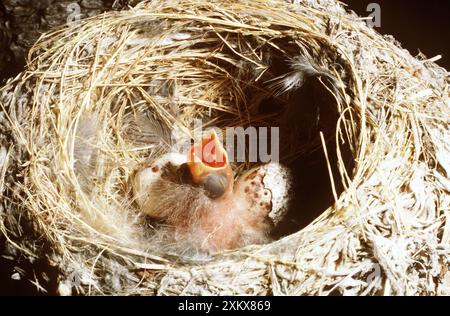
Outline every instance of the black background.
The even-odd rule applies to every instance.
[[[392,35],[414,56],[421,52],[430,58],[441,54],[443,58],[436,63],[450,71],[450,0],[385,0],[381,1],[371,0],[342,0],[342,2],[348,5],[348,9],[355,11],[359,16],[368,16],[371,12],[367,12],[367,5],[371,3],[378,3],[381,8],[381,27],[375,29],[382,34],[388,34]]]

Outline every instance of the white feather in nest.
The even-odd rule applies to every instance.
[[[133,199],[127,199],[128,189],[119,187],[120,182],[126,188],[126,184],[121,178],[121,168],[133,168],[133,166],[121,165],[121,161],[111,159],[107,149],[113,147],[111,137],[113,127],[108,124],[109,120],[99,113],[85,113],[80,118],[77,125],[73,151],[74,163],[74,170],[78,183],[75,185],[80,187],[85,197],[80,199],[84,203],[89,204],[89,208],[82,205],[78,207],[85,221],[95,229],[125,243],[131,243],[141,249],[142,237],[146,234],[143,230],[141,213],[133,212]],[[121,140],[122,150],[132,150],[139,148],[150,156],[158,156],[170,150],[171,139],[169,129],[153,115],[148,111],[130,112],[123,116],[121,123],[122,128],[115,137]],[[95,213],[84,214],[85,209],[95,209]],[[121,190],[122,199],[117,199],[116,193]]]
[[[319,149],[322,145],[318,136],[320,131],[334,130],[337,119],[337,107],[344,104],[343,87],[329,68],[317,65],[310,56],[306,54],[286,61],[289,70],[283,74],[267,81],[269,91],[282,105],[279,114],[278,122],[280,127],[280,136],[283,140],[284,147],[281,153],[282,161],[291,162],[306,153]],[[334,137],[334,131],[329,136]]]
[[[126,125],[130,127],[125,133],[125,138],[137,147],[151,145],[155,147],[167,148],[168,150],[171,146],[171,132],[169,128],[148,111],[143,113],[137,113],[127,118],[130,122]]]
[[[123,131],[120,131],[120,137],[128,147],[123,149],[145,149],[158,155],[169,151],[172,145],[171,133],[169,128],[148,111],[126,113],[124,117],[122,124]],[[78,124],[74,147],[75,170],[79,178],[86,180],[93,175],[95,169],[99,161],[98,153],[102,145],[101,138],[103,134],[102,129],[107,129],[111,127],[105,125],[106,119],[101,117],[101,114],[95,113],[90,113],[82,116]]]
[[[302,87],[309,78],[314,77],[324,77],[329,83],[333,92],[337,97],[341,97],[340,85],[329,69],[314,63],[312,57],[298,56],[288,61],[290,71],[280,76],[268,81],[268,83],[273,82],[269,85],[271,89],[276,95],[280,95],[292,92]]]
[[[74,158],[75,162],[74,166],[75,172],[80,183],[80,185],[84,192],[89,192],[90,190],[89,183],[90,185],[97,163],[100,137],[98,115],[93,115],[91,116],[84,116],[80,119],[75,138],[74,147]]]

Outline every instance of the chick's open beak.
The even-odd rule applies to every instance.
[[[193,145],[189,151],[188,156],[188,165],[192,179],[194,183],[203,187],[212,198],[217,198],[231,192],[233,188],[233,173],[229,162],[227,153],[220,141],[216,133],[213,131],[203,136],[201,141]]]

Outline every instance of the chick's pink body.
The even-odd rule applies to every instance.
[[[256,243],[264,241],[269,227],[267,216],[269,210],[260,208],[256,209],[252,209],[246,198],[238,197],[234,194],[230,195],[212,203],[210,208],[204,209],[201,213],[199,217],[193,220],[180,219],[180,221],[171,223],[175,226],[177,238],[183,240],[189,239],[190,240],[195,239],[197,244],[197,248],[209,251],[216,251],[233,249],[251,243]]]
[[[193,147],[189,154],[187,163],[183,164],[179,160],[175,165],[176,170],[182,169],[183,165],[187,168],[189,181],[183,182],[181,177],[173,177],[174,171],[165,172],[166,168],[173,169],[173,164],[163,159],[162,165],[155,164],[138,174],[135,189],[141,209],[150,216],[163,220],[172,228],[174,242],[210,252],[228,250],[247,245],[265,242],[271,229],[276,222],[277,214],[274,214],[273,193],[267,186],[265,182],[266,175],[270,172],[269,168],[256,168],[243,175],[235,183],[233,173],[225,151],[216,138],[216,134],[211,134]],[[197,150],[196,146],[202,147],[211,142],[215,142],[214,150],[208,156],[209,161],[205,161],[202,157],[192,156]],[[216,162],[217,157],[225,161]]]

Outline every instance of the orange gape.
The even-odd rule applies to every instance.
[[[221,174],[226,176],[228,184],[224,197],[230,194],[233,190],[233,184],[234,182],[232,169],[230,165],[227,153],[220,141],[215,131],[212,131],[203,137],[199,144],[194,144],[188,152],[188,164],[191,174],[193,182],[199,184],[209,175],[213,173]]]
[[[219,141],[215,132],[211,132],[210,134],[205,137],[203,137],[200,143],[191,147],[188,157],[189,161],[196,161],[200,160],[200,162],[209,167],[214,168],[221,168],[225,167],[228,162],[227,159],[227,154],[224,150],[223,147]]]
[[[217,198],[211,200],[212,209],[204,210],[192,229],[198,234],[199,239],[202,243],[203,248],[218,250],[231,249],[235,247],[239,239],[239,229],[237,229],[234,216],[231,214],[234,207],[233,194],[233,186],[234,182],[232,169],[230,165],[227,153],[214,130],[203,136],[200,142],[193,145],[188,153],[188,166],[194,183],[201,184],[207,176],[214,174],[224,175],[226,178],[226,188],[224,194]]]

